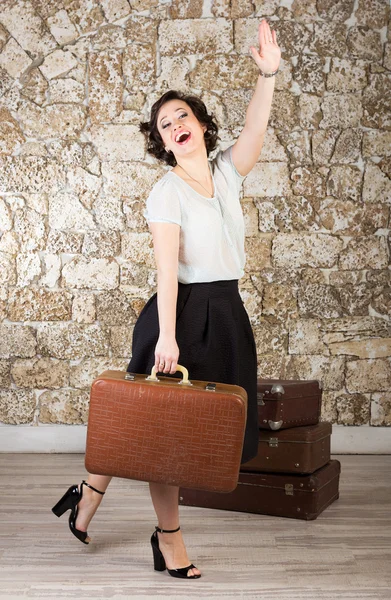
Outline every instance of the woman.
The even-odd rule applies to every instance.
[[[141,312],[134,328],[131,360],[126,371],[140,373],[150,373],[152,367],[170,377],[175,377],[178,360],[189,370],[189,379],[217,381],[240,385],[246,389],[248,397],[247,421],[241,462],[247,462],[256,455],[258,444],[257,402],[256,397],[257,362],[255,342],[249,319],[238,290],[238,281],[244,273],[244,226],[239,194],[242,181],[257,161],[262,147],[270,111],[274,87],[274,76],[280,63],[280,48],[265,19],[259,25],[260,54],[252,46],[250,53],[260,69],[256,90],[247,110],[245,126],[236,143],[222,152],[209,164],[208,155],[217,146],[217,126],[199,98],[172,91],[165,93],[152,107],[150,121],[139,125],[148,140],[148,152],[173,168],[155,184],[149,196],[144,214],[152,233],[157,270],[157,292],[148,301]],[[201,572],[189,561],[179,525],[178,487],[149,482],[150,492],[159,523],[151,537],[155,570],[167,570],[173,577],[200,578]],[[70,507],[69,529],[83,542],[90,543],[87,528],[112,477],[89,474],[88,481],[71,487],[52,510],[58,517]]]

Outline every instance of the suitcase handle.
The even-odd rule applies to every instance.
[[[183,376],[182,380],[177,384],[188,385],[194,385],[189,381],[188,376],[188,371],[184,366],[177,364],[176,372],[177,371],[178,371],[182,372]],[[146,380],[155,381],[159,381],[159,380],[156,375],[157,371],[155,365],[152,368],[150,376],[146,377]]]

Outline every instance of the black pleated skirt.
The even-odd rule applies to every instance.
[[[176,312],[176,339],[180,352],[178,362],[188,369],[190,379],[239,385],[246,390],[248,398],[247,420],[241,460],[243,464],[256,456],[258,448],[257,377],[257,361],[256,346],[250,321],[239,292],[237,280],[221,280],[212,282],[201,282],[186,284],[178,282],[178,292]],[[157,302],[157,292],[147,302],[140,314],[134,327],[132,343],[132,357],[127,368],[128,372],[149,374],[155,362],[155,349],[159,335],[159,326]],[[165,376],[178,378],[181,374],[161,373]]]

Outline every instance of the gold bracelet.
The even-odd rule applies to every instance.
[[[259,74],[264,77],[271,77],[276,75],[279,70],[279,68],[277,68],[274,72],[270,73],[266,73],[262,72],[259,68]]]

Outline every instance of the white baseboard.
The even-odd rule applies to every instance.
[[[27,453],[85,453],[87,427],[82,425],[41,425],[37,426],[23,425],[0,425],[0,452],[12,453],[16,452]],[[391,454],[391,427],[359,426],[332,425],[331,454]]]

